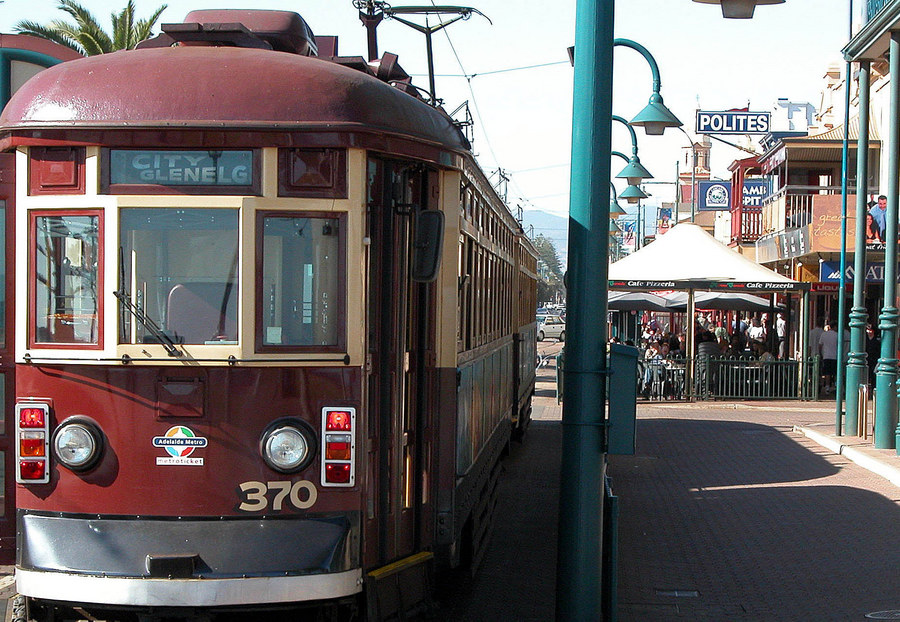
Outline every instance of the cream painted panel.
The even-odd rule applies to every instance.
[[[457,311],[459,290],[458,281],[459,228],[461,199],[460,192],[461,172],[453,170],[446,170],[441,173],[441,192],[440,209],[444,212],[445,218],[441,266],[437,282],[439,299],[438,312],[438,329],[436,358],[438,367],[448,367],[455,368],[457,363]]]

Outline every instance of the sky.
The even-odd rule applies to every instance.
[[[487,16],[474,15],[433,34],[437,94],[449,113],[467,101],[474,120],[473,149],[482,167],[497,183],[500,169],[509,180],[500,186],[513,209],[539,210],[562,216],[568,214],[573,72],[566,49],[574,44],[576,0],[470,0],[467,4]],[[648,49],[659,64],[663,98],[693,138],[695,110],[724,110],[749,106],[751,110],[771,110],[778,97],[818,106],[828,65],[843,62],[840,50],[849,41],[849,0],[788,0],[783,4],[757,7],[753,20],[724,20],[719,7],[685,0],[617,0],[614,36],[635,40]],[[366,55],[365,31],[350,0],[170,0],[159,23],[180,22],[191,9],[254,8],[297,11],[318,35],[338,35],[340,55]],[[629,120],[647,104],[652,82],[649,66],[636,51],[617,47],[614,56],[613,113]],[[428,86],[424,35],[393,20],[385,20],[378,28],[379,50],[398,54],[401,65],[421,88]],[[690,140],[682,133],[670,129],[662,137],[651,137],[638,130],[639,157],[657,182],[675,182],[676,163]],[[16,22],[26,19],[45,23],[63,16],[55,0],[6,0],[0,7],[0,33],[11,33]],[[713,141],[711,164],[713,177],[726,177],[728,164],[747,155]],[[105,26],[111,13],[125,6],[125,0],[82,0]],[[612,149],[630,155],[632,142],[625,126],[613,123]],[[648,187],[655,201],[674,201],[675,183],[658,183]],[[136,0],[138,17],[146,17],[162,3],[153,0]],[[625,165],[621,159],[612,158],[613,176]],[[407,5],[436,4],[418,0]]]

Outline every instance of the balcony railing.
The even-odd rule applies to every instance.
[[[734,243],[743,244],[755,242],[762,234],[761,207],[754,207],[744,206],[737,210],[732,210],[731,228],[732,226],[731,241]]]
[[[866,8],[866,23],[870,22],[886,5],[894,1],[892,0],[866,0],[865,10]]]
[[[785,186],[763,201],[762,212],[761,235],[806,226],[812,222],[813,197],[817,195],[841,194],[841,186]]]

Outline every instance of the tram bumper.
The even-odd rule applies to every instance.
[[[17,590],[32,598],[69,602],[137,606],[203,607],[296,602],[341,598],[361,591],[362,575],[354,543],[358,543],[358,519],[356,515],[287,519],[160,519],[109,517],[77,517],[31,513],[20,510],[18,520]]]

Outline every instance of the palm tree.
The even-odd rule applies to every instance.
[[[162,4],[149,19],[135,21],[135,6],[133,1],[129,0],[122,12],[111,14],[112,28],[111,36],[104,30],[90,11],[73,0],[60,0],[59,9],[67,13],[74,19],[75,23],[59,20],[55,20],[46,25],[26,20],[21,21],[13,27],[16,32],[50,40],[73,49],[84,55],[95,55],[119,50],[132,49],[142,40],[149,38],[152,28],[168,5]]]

